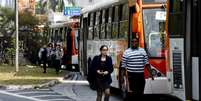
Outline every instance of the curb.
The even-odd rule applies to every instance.
[[[18,90],[33,89],[37,89],[46,88],[50,87],[55,86],[55,85],[60,83],[61,82],[57,79],[58,80],[53,80],[43,84],[35,85],[0,85],[0,89],[3,90]]]
[[[18,90],[33,89],[39,89],[52,87],[63,82],[63,80],[72,80],[76,79],[75,72],[73,73],[74,72],[69,72],[69,73],[64,76],[64,77],[56,79],[57,80],[52,80],[46,83],[37,85],[1,85],[0,83],[0,90]]]

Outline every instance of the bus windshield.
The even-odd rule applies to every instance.
[[[145,47],[147,50],[149,57],[164,57],[165,39],[165,24],[166,16],[165,9],[159,8],[155,8],[151,9],[143,9],[143,23],[144,27],[145,43]]]

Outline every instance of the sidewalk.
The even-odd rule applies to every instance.
[[[53,80],[43,84],[29,85],[4,85],[0,84],[0,89],[5,90],[17,90],[30,89],[34,89],[47,88],[52,87],[60,83],[63,83],[67,81],[63,80],[63,78],[65,78],[69,80],[71,80],[76,79],[73,72],[67,71],[65,71],[66,75],[65,77],[59,77],[55,80]]]
[[[58,78],[58,80],[53,80],[49,82],[43,84],[37,85],[0,85],[0,89],[3,90],[18,90],[31,89],[35,89],[46,88],[50,87],[55,86],[55,85],[60,83],[59,80],[60,79],[62,78]]]

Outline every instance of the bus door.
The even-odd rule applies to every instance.
[[[169,72],[169,70],[168,63],[169,65],[168,58],[168,53],[169,49],[167,45],[166,44],[168,41],[168,39],[166,31],[165,32],[166,16],[165,3],[152,3],[148,4],[143,4],[142,7],[142,25],[143,29],[140,36],[144,38],[140,38],[142,46],[144,45],[144,47],[147,52],[149,58],[149,62],[151,66],[152,70],[152,74],[154,74],[155,80],[148,79],[148,72],[145,68],[145,78],[147,78],[146,81],[147,82],[145,86],[145,93],[161,93],[166,94],[171,92],[170,82],[168,80],[167,76],[167,72]]]
[[[66,58],[67,62],[66,60],[67,69],[75,71],[79,71],[78,60],[78,30],[74,28],[68,28],[66,38],[67,36],[66,40],[67,38],[66,44],[66,48],[67,46],[66,51]]]

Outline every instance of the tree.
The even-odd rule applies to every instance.
[[[23,46],[22,49],[23,47],[24,56],[33,63],[35,63],[37,56],[37,51],[40,46],[39,40],[40,38],[35,36],[40,33],[38,33],[37,30],[33,30],[38,27],[36,26],[39,24],[39,20],[36,16],[31,13],[27,11],[24,12],[19,14],[19,40],[20,40],[22,44],[23,42]]]
[[[13,37],[15,30],[15,13],[13,9],[4,7],[0,7],[0,35],[1,33],[0,42],[1,46],[0,47],[0,52],[1,60],[4,60],[0,62],[3,63],[1,62],[5,63],[9,63],[10,60],[13,55],[13,52],[15,52],[15,47],[13,41],[14,37]]]
[[[22,12],[24,13],[20,13],[19,16],[19,27],[22,28],[31,28],[31,29],[35,27],[39,22],[38,18],[35,16],[30,13],[32,12]]]
[[[15,18],[15,13],[13,9],[4,7],[0,7],[0,33],[4,35],[2,36],[8,36],[8,37],[13,35],[13,34],[15,30],[15,26],[14,28],[15,24],[14,26]]]

